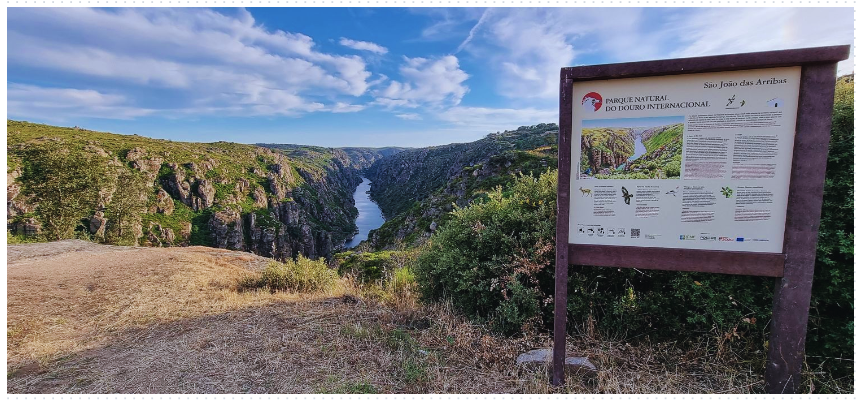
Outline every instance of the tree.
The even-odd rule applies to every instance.
[[[116,178],[116,189],[110,201],[105,210],[105,216],[108,221],[107,228],[115,238],[116,241],[121,241],[125,239],[131,231],[133,225],[145,211],[148,198],[147,194],[148,190],[145,177],[138,173],[120,167],[119,171]]]
[[[61,142],[48,142],[30,148],[24,151],[21,158],[25,162],[20,179],[24,195],[32,195],[38,202],[36,213],[48,238],[54,240],[60,240],[74,237],[74,232],[84,218],[91,216],[99,201],[101,192],[105,185],[107,173],[106,161],[100,157],[86,154],[79,150],[65,145]]]

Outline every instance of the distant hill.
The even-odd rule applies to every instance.
[[[358,147],[324,148],[326,147],[290,144],[279,144],[259,143],[258,146],[274,149],[282,150],[285,154],[298,158],[312,157],[314,155],[332,153],[330,154],[344,153],[339,159],[348,159],[347,165],[355,168],[359,170],[363,170],[369,167],[376,161],[408,149],[403,147],[384,147],[380,148]]]
[[[412,244],[425,238],[445,220],[447,213],[453,209],[453,204],[463,207],[499,185],[505,185],[518,173],[538,175],[550,168],[557,169],[556,145],[558,126],[554,124],[539,124],[531,126],[524,126],[512,131],[494,133],[474,142],[405,150],[379,160],[366,170],[366,175],[372,182],[370,195],[379,205],[387,220],[383,226],[369,234],[369,242],[373,248],[389,248],[401,244]]]

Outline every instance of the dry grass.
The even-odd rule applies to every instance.
[[[263,291],[238,292],[236,283],[245,276],[257,274],[267,260],[252,255],[205,248],[123,248],[68,242],[9,246],[7,380],[10,393],[140,393],[195,392],[211,393],[314,392],[343,393],[503,392],[520,393],[568,392],[583,393],[626,393],[747,392],[760,390],[760,376],[749,367],[725,356],[712,363],[710,346],[700,345],[696,351],[682,351],[675,344],[635,345],[583,335],[569,338],[569,355],[589,356],[600,368],[597,380],[586,382],[571,375],[565,388],[549,386],[545,369],[516,368],[514,360],[521,352],[552,345],[546,333],[524,332],[517,338],[499,338],[455,314],[448,305],[417,306],[410,288],[398,287],[394,293],[378,293],[377,289],[357,287],[352,280],[343,279],[328,293],[297,294]]]

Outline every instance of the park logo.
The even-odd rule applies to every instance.
[[[589,92],[583,97],[582,104],[585,111],[590,112],[595,112],[599,110],[603,105],[603,101],[602,97],[599,93],[595,92]]]

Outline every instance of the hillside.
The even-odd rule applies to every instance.
[[[516,174],[538,174],[550,168],[556,169],[557,163],[556,152],[557,124],[541,124],[521,127],[516,130],[495,133],[475,142],[406,150],[378,161],[366,170],[367,177],[372,180],[371,196],[388,219],[383,226],[371,232],[369,238],[370,246],[377,249],[396,247],[401,244],[410,245],[425,239],[445,221],[447,213],[455,207],[463,207],[498,186],[508,184]]]
[[[632,129],[628,128],[583,128],[581,136],[581,160],[580,167],[582,172],[593,171],[607,171],[614,170],[627,161],[634,153],[634,135]]]
[[[447,184],[451,178],[467,168],[471,168],[489,161],[491,157],[513,150],[530,150],[543,146],[552,144],[550,137],[555,145],[556,124],[540,124],[529,127],[522,127],[517,130],[494,133],[480,140],[468,143],[458,143],[446,145],[406,150],[380,160],[366,170],[366,175],[373,183],[371,193],[372,197],[378,204],[384,214],[388,218],[399,214],[411,207],[415,202],[421,200]]]
[[[289,156],[297,158],[302,158],[311,157],[315,154],[322,154],[329,153],[338,154],[338,158],[349,161],[345,165],[360,170],[368,168],[376,161],[407,149],[402,147],[386,147],[378,148],[356,147],[327,148],[316,146],[289,144],[258,143],[257,146],[280,150]]]
[[[144,178],[148,200],[145,209],[134,214],[132,242],[152,246],[203,245],[247,251],[280,259],[294,258],[298,253],[312,258],[327,257],[356,231],[354,221],[357,211],[353,204],[352,194],[360,180],[359,171],[375,160],[397,150],[349,149],[329,149],[310,146],[274,148],[223,142],[211,143],[189,143],[147,138],[135,135],[120,135],[77,128],[66,128],[9,120],[7,124],[7,196],[7,229],[21,236],[33,236],[43,229],[38,210],[39,199],[26,196],[21,179],[30,161],[29,152],[52,148],[90,158],[99,164],[106,164],[114,180],[112,187],[92,188],[100,197],[98,209],[110,209],[112,197],[126,188],[115,188],[115,176],[128,170]],[[90,231],[77,234],[104,240],[112,225],[103,212],[97,211],[89,215],[81,215]]]

